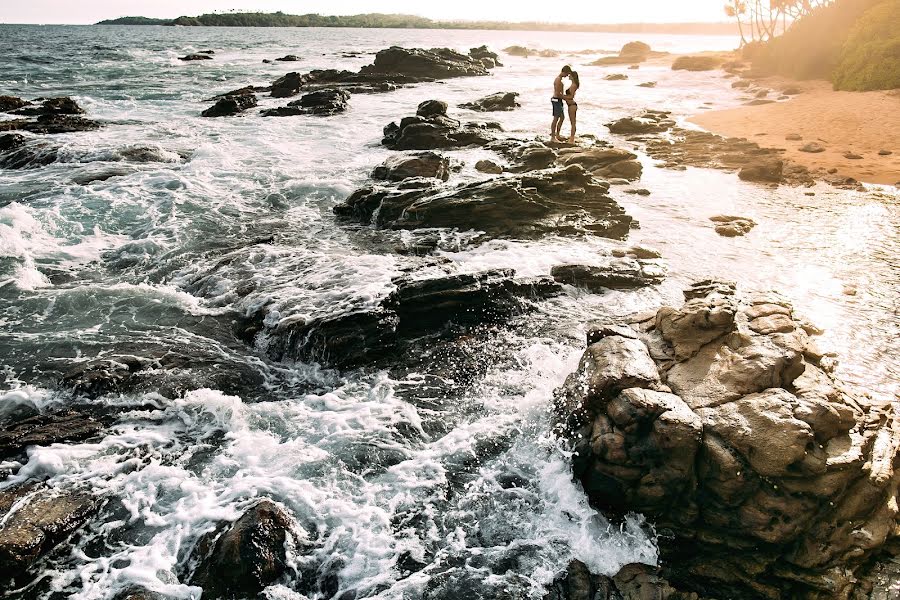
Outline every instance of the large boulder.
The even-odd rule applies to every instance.
[[[227,96],[218,100],[213,106],[203,111],[200,116],[207,117],[216,117],[233,116],[241,113],[253,107],[257,106],[257,99],[255,95],[251,94],[240,94],[242,95]]]
[[[255,596],[270,585],[277,582],[288,570],[286,550],[288,545],[296,541],[293,519],[282,509],[269,500],[262,500],[249,509],[236,521],[223,530],[207,534],[198,542],[193,558],[197,565],[190,577],[190,584],[202,587],[204,597],[215,598],[226,598]]]
[[[33,484],[26,484],[9,487],[0,492],[0,582],[24,576],[40,557],[46,554],[89,520],[99,506],[98,500],[88,492],[56,490]]]
[[[624,565],[614,577],[592,574],[585,563],[578,560],[572,560],[567,567],[548,587],[544,600],[697,600],[696,595],[677,591],[662,578],[657,567],[636,563]]]
[[[356,191],[342,204],[335,207],[336,214],[379,226],[398,229],[453,228],[464,231],[482,231],[487,238],[529,239],[547,234],[565,235],[586,234],[621,239],[627,236],[633,221],[616,202],[607,195],[609,184],[597,180],[578,164],[564,168],[517,175],[511,174],[441,190],[425,187],[406,189],[396,189],[371,186]]]
[[[663,307],[653,317],[637,316],[629,328],[611,325],[593,328],[580,366],[556,395],[559,431],[570,437],[576,451],[572,467],[594,506],[614,512],[640,511],[668,535],[660,539],[662,574],[676,587],[708,596],[743,600],[808,598],[842,600],[851,596],[860,571],[900,536],[897,499],[900,473],[894,470],[900,448],[900,421],[889,406],[861,406],[830,378],[830,366],[784,299],[774,294],[740,295],[732,284],[705,280],[688,289],[681,309]]]
[[[650,46],[644,42],[634,41],[625,44],[621,49],[618,55],[603,57],[590,64],[597,66],[607,66],[627,64],[631,65],[646,61],[650,57],[665,54],[660,52],[653,52]]]
[[[512,111],[520,106],[517,100],[519,94],[516,92],[499,92],[481,98],[472,102],[460,104],[460,108],[481,112]]]
[[[497,123],[470,123],[464,124],[446,115],[447,103],[436,100],[427,100],[419,104],[416,115],[402,119],[399,124],[392,122],[384,128],[384,136],[382,143],[389,148],[397,150],[423,150],[456,148],[472,146],[482,146],[494,140],[494,133],[501,128]]]
[[[13,111],[13,114],[25,116],[60,115],[75,115],[84,114],[85,111],[70,97],[55,97],[42,100],[40,105],[34,106],[29,103],[18,110]]]

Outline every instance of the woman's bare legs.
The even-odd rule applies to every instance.
[[[576,123],[577,105],[573,104],[568,107],[568,111],[570,120],[571,130],[570,136],[568,140],[569,143],[574,144],[575,142],[576,127]]]

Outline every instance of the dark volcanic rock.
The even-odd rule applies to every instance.
[[[9,169],[21,169],[38,167],[53,163],[57,160],[59,148],[45,143],[33,142],[29,144],[27,138],[19,134],[0,135],[0,168]]]
[[[30,104],[30,102],[14,96],[0,96],[0,112],[8,112],[22,108]]]
[[[480,61],[446,48],[437,48],[428,50],[419,48],[405,48],[394,46],[377,53],[373,64],[363,67],[359,73],[369,75],[374,74],[392,76],[397,74],[413,77],[431,79],[443,79],[470,76],[481,76],[489,74]]]
[[[199,541],[192,558],[199,563],[190,577],[190,584],[202,586],[204,597],[223,598],[254,596],[270,585],[278,581],[287,571],[286,545],[294,539],[294,521],[288,514],[269,500],[262,500],[247,511],[224,531],[208,534]]]
[[[481,112],[510,111],[520,106],[517,100],[519,94],[516,92],[500,92],[483,97],[471,103],[460,104],[458,107]]]
[[[665,271],[660,264],[641,260],[622,258],[602,266],[584,265],[561,265],[553,267],[550,275],[558,282],[586,288],[593,291],[601,291],[605,289],[634,289],[661,283],[665,277]]]
[[[273,60],[280,62],[296,62],[301,60],[301,58],[300,57],[295,55],[290,54]]]
[[[41,557],[63,541],[90,518],[99,506],[97,500],[88,493],[69,491],[56,491],[30,484],[16,486],[0,491],[0,581],[20,578]]]
[[[372,171],[372,179],[387,181],[401,181],[406,179],[418,177],[431,178],[447,181],[450,175],[450,161],[445,157],[433,152],[421,152],[391,157]]]
[[[216,117],[233,116],[241,113],[253,107],[257,106],[257,99],[255,95],[251,94],[241,94],[243,95],[227,96],[218,100],[216,104],[202,112],[202,117]]]
[[[491,174],[501,174],[504,170],[502,166],[492,161],[488,160],[479,160],[475,165],[475,169],[480,172]]]
[[[900,432],[892,406],[858,402],[843,391],[829,375],[834,365],[814,343],[783,297],[770,293],[742,296],[727,282],[703,281],[686,290],[682,308],[662,307],[654,317],[637,316],[630,327],[595,328],[581,364],[556,395],[559,430],[573,441],[576,452],[572,467],[594,506],[609,512],[641,511],[665,535],[660,537],[662,574],[677,587],[715,598],[792,600],[796,598],[843,599],[853,597],[859,573],[881,552],[897,541]]]
[[[293,359],[310,360],[337,366],[355,366],[377,359],[384,359],[399,349],[404,342],[417,337],[440,334],[447,325],[466,326],[498,322],[528,309],[525,299],[545,297],[558,292],[558,286],[549,279],[515,279],[513,270],[493,270],[470,274],[453,275],[423,279],[402,278],[395,281],[397,288],[377,308],[313,320],[285,319],[270,332],[267,353],[275,360]]]
[[[289,103],[287,106],[263,111],[262,115],[267,117],[278,116],[313,115],[320,116],[331,116],[347,110],[350,95],[347,91],[340,89],[321,89],[304,95],[300,99]]]
[[[379,226],[403,229],[415,229],[436,227],[483,231],[487,237],[526,239],[548,234],[589,234],[620,239],[626,237],[633,221],[617,203],[607,195],[608,184],[595,179],[578,164],[566,168],[527,174],[502,176],[445,190],[421,189],[402,190],[362,188],[334,209],[336,214]]]
[[[25,137],[19,134],[5,134],[0,136],[0,152],[8,152],[20,148],[25,145],[26,141]]]
[[[189,54],[185,56],[179,58],[179,60],[184,61],[195,61],[212,60],[212,56],[204,53],[197,53],[193,54]]]
[[[25,116],[64,115],[75,115],[84,114],[85,111],[70,97],[57,97],[43,100],[39,106],[29,105],[14,111],[13,114]]]
[[[393,122],[384,128],[384,136],[382,143],[389,148],[397,150],[423,150],[455,148],[488,144],[496,138],[492,132],[500,129],[497,123],[462,123],[446,116],[447,103],[435,100],[426,100],[419,105],[416,116],[403,118],[399,124]]]
[[[95,436],[105,428],[104,423],[85,414],[74,411],[62,411],[60,412],[34,416],[17,422],[0,429],[0,459],[6,459],[22,453],[28,446],[44,446],[56,443],[82,441]]]

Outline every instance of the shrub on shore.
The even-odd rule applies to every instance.
[[[839,62],[833,73],[832,79],[835,89],[855,91],[900,88],[900,0],[885,0],[867,11],[855,24],[843,46]]]

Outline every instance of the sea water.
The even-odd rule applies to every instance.
[[[630,148],[602,124],[649,108],[670,110],[679,122],[703,110],[737,106],[741,96],[720,73],[673,72],[662,62],[638,68],[588,66],[598,56],[569,54],[587,49],[612,52],[636,38],[669,53],[732,49],[738,41],[730,37],[473,31],[0,26],[0,93],[32,98],[71,95],[103,129],[51,138],[62,146],[56,162],[38,169],[0,170],[0,352],[4,376],[0,417],[22,409],[53,410],[74,402],[55,382],[61,372],[93,357],[175,351],[198,360],[180,368],[180,393],[149,390],[95,400],[121,411],[114,425],[95,441],[33,448],[0,490],[34,477],[54,488],[86,488],[106,502],[99,516],[42,565],[39,582],[12,595],[105,599],[136,585],[183,599],[200,594],[181,574],[197,539],[263,496],[285,505],[305,533],[304,552],[291,555],[297,574],[311,564],[357,598],[422,598],[451,572],[487,597],[542,598],[544,586],[574,557],[597,573],[613,574],[626,563],[656,561],[655,531],[637,515],[610,521],[592,509],[572,477],[566,449],[549,434],[551,393],[578,364],[587,322],[681,302],[681,289],[697,278],[726,277],[746,289],[777,289],[825,332],[820,343],[839,354],[838,378],[878,400],[896,399],[898,375],[898,195],[894,187],[849,191],[827,187],[773,189],[739,181],[734,174],[703,169],[663,170],[641,153],[648,197],[630,196],[614,185],[611,193],[641,224],[628,241],[659,249],[670,274],[658,288],[593,294],[572,288],[477,342],[478,375],[455,394],[436,399],[424,389],[431,366],[401,379],[373,369],[338,371],[314,364],[270,362],[260,348],[235,342],[229,326],[234,316],[267,307],[269,326],[283,319],[328,316],[375,305],[391,292],[396,275],[435,270],[433,261],[392,252],[404,234],[342,224],[331,212],[391,153],[380,145],[382,127],[414,112],[420,100],[444,99],[459,118],[484,118],[455,106],[499,90],[520,92],[521,109],[489,115],[515,136],[544,136],[549,127],[552,78],[566,62],[580,72],[579,130]],[[255,109],[235,118],[201,119],[207,97],[250,84],[267,85],[288,71],[333,68],[356,70],[387,46],[472,48],[484,44],[496,50],[515,44],[563,52],[556,58],[505,56],[491,76],[418,85],[383,94],[352,96],[348,112],[332,117],[261,118]],[[497,241],[438,252],[455,273],[510,266],[523,276],[546,275],[555,264],[597,262],[613,241],[548,237],[537,241]],[[707,218],[724,213],[751,217],[760,224],[745,238],[716,236]],[[449,184],[481,178],[472,165],[491,153],[475,148],[448,153],[464,165]],[[269,597],[302,600],[292,584],[268,589]],[[216,378],[236,373],[238,394],[215,389]],[[208,48],[215,60],[186,64],[177,57]],[[262,63],[286,54],[301,55],[300,63]],[[612,72],[628,73],[627,81],[603,81]],[[262,95],[261,109],[285,104]],[[144,162],[128,159],[139,148]]]

